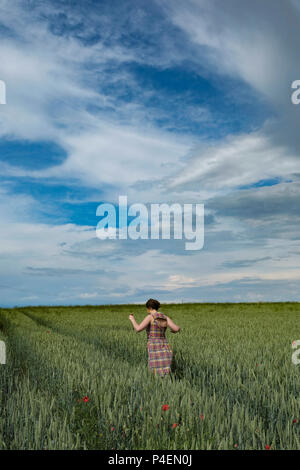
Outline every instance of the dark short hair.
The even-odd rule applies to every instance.
[[[146,307],[147,309],[151,309],[158,310],[160,307],[160,302],[157,300],[153,299],[149,299],[146,303]]]

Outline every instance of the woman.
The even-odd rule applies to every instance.
[[[180,330],[179,326],[174,323],[170,318],[158,311],[160,307],[159,301],[150,298],[146,303],[146,306],[148,314],[138,326],[133,314],[129,315],[129,319],[137,333],[146,329],[147,333],[148,364],[150,369],[157,375],[164,376],[170,373],[170,371],[173,355],[171,348],[165,336],[165,332],[168,326],[170,328],[171,332],[176,333]]]

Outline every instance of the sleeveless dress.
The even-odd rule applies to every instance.
[[[146,329],[147,335],[148,363],[149,368],[156,374],[162,376],[169,374],[173,356],[172,350],[165,336],[166,327],[164,328],[160,328],[156,320],[158,318],[166,319],[165,315],[159,312],[155,312],[157,313],[151,314],[154,320],[153,323],[149,323]]]

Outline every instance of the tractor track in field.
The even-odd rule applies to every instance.
[[[123,346],[121,348],[118,342],[118,353],[115,347],[116,343],[113,341],[108,341],[101,338],[101,340],[94,339],[90,341],[83,335],[79,336],[79,334],[72,334],[68,328],[64,328],[55,326],[50,322],[47,322],[46,320],[38,318],[26,311],[22,311],[23,314],[32,320],[38,325],[43,326],[49,328],[53,331],[63,336],[67,336],[74,339],[79,342],[87,344],[93,347],[98,350],[102,350],[110,354],[110,356],[117,360],[121,359],[126,362],[136,365],[141,365],[144,361],[141,359],[137,359],[137,354],[136,356],[135,351]]]
[[[118,351],[116,351],[116,345],[115,340],[111,341],[108,341],[101,338],[101,340],[95,339],[91,341],[86,337],[82,336],[82,334],[73,334],[68,328],[58,327],[51,322],[44,319],[39,318],[27,311],[23,310],[19,312],[22,313],[33,321],[38,325],[48,328],[57,333],[63,336],[67,336],[81,342],[110,354],[115,360],[121,360],[136,367],[147,363],[146,341],[145,344],[145,358],[137,359],[136,349],[131,349],[126,346],[120,347],[120,343],[118,343]],[[199,390],[199,388],[195,382],[195,378],[199,375],[199,368],[198,364],[190,359],[186,361],[184,359],[181,352],[176,354],[175,350],[173,364],[173,379],[187,382],[190,389],[195,389]],[[219,371],[215,370],[207,373],[207,378],[204,386],[208,389],[212,387],[211,378],[210,378],[213,373],[221,373],[221,367]],[[215,392],[213,387],[211,393]]]
[[[68,328],[59,327],[48,321],[37,317],[26,310],[19,311],[32,320],[38,325],[46,327],[61,335],[67,336],[89,345],[106,352],[109,352],[110,356],[117,360],[121,359],[136,366],[140,366],[147,363],[147,358],[146,341],[145,344],[145,359],[137,359],[136,350],[124,346],[120,347],[120,343],[118,343],[118,353],[115,348],[116,344],[115,341],[108,341],[103,339],[99,340],[95,339],[91,341],[88,338],[78,334],[71,333]],[[177,357],[175,352],[174,354],[173,375],[175,379],[183,380],[187,381],[192,386],[191,380],[184,373],[187,369],[188,365],[190,369],[193,364],[188,364],[182,360],[182,358]],[[193,367],[197,367],[196,362]]]

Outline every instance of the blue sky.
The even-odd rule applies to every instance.
[[[298,0],[247,1],[229,0],[223,3],[214,0],[160,1],[36,1],[0,0],[0,79],[6,81],[7,105],[0,105],[0,209],[2,230],[0,236],[0,283],[1,305],[115,303],[143,302],[150,297],[158,297],[162,302],[181,301],[267,301],[298,300],[299,282],[299,160],[300,142],[298,128],[300,108],[291,104],[291,82],[299,77],[298,55],[300,4]],[[102,202],[116,203],[121,194],[127,195],[129,202],[205,203],[205,246],[200,252],[186,252],[182,242],[174,240],[100,241],[96,236],[96,208]]]

